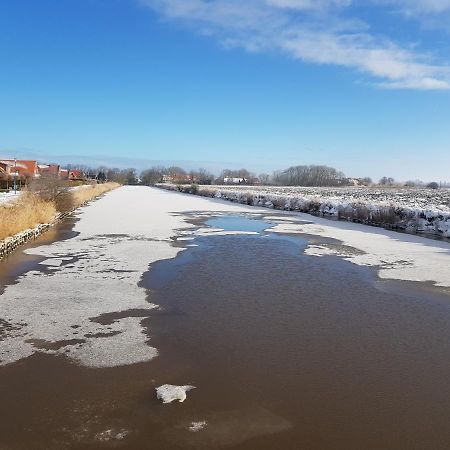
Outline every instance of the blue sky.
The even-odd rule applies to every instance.
[[[238,0],[4,0],[0,5],[0,154],[34,157],[44,160],[143,167],[158,162],[180,162],[190,168],[201,166],[217,171],[221,167],[247,167],[259,173],[296,164],[329,164],[353,176],[393,176],[399,179],[449,180],[450,172],[450,0]]]

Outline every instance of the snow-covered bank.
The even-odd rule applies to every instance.
[[[8,203],[12,201],[17,198],[20,194],[20,193],[15,194],[14,191],[10,191],[8,192],[0,192],[0,204],[4,203],[2,204]]]
[[[450,237],[450,190],[410,189],[344,188],[294,188],[290,187],[212,186],[200,186],[160,184],[161,188],[227,200],[248,205],[291,211],[298,211],[318,216],[382,227],[389,229],[406,231],[410,233],[421,233],[432,236]]]

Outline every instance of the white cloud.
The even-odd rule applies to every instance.
[[[428,13],[432,14],[445,12],[450,10],[450,0],[375,0],[376,3],[395,6],[401,9],[405,12],[410,13]]]
[[[310,63],[335,65],[349,68],[368,75],[372,82],[384,88],[434,90],[450,89],[450,66],[434,62],[430,55],[408,48],[404,48],[388,39],[376,37],[369,32],[369,25],[362,22],[356,17],[344,18],[326,12],[330,9],[341,8],[350,5],[350,0],[250,0],[239,0],[139,0],[144,4],[150,7],[168,19],[178,20],[198,31],[215,36],[226,47],[240,47],[252,52],[265,50],[280,51],[291,57]],[[435,8],[450,4],[450,0],[420,1]],[[414,3],[407,0],[374,0],[399,4]]]
[[[351,4],[351,0],[266,0],[267,4],[274,7],[290,9],[307,10],[319,10],[326,9],[332,7],[338,7],[347,6]]]
[[[450,89],[450,68],[442,67],[428,63],[426,58],[403,49],[389,42],[377,43],[368,34],[329,34],[325,32],[301,32],[296,38],[292,37],[286,40],[283,45],[292,55],[305,61],[323,64],[332,64],[356,69],[384,81],[377,83],[384,87],[399,88],[422,89],[430,90],[435,89]]]
[[[418,79],[410,79],[399,81],[394,81],[387,83],[379,83],[378,85],[383,88],[390,89],[407,89],[430,90],[446,90],[450,89],[450,84],[449,82],[436,79],[432,78],[420,78]]]

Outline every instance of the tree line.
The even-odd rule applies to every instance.
[[[354,178],[349,178],[341,171],[327,165],[296,165],[283,170],[275,171],[271,174],[265,173],[256,174],[244,168],[236,169],[223,169],[218,176],[203,168],[188,171],[178,166],[154,166],[139,172],[134,168],[123,169],[102,167],[97,169],[93,169],[85,166],[75,166],[96,179],[103,181],[111,181],[128,185],[152,185],[165,182],[180,184],[198,184],[202,185],[221,184],[273,185],[278,186],[333,187],[358,185],[363,186],[377,185],[387,187],[403,186],[410,187],[425,187],[433,189],[448,188],[450,184],[446,182],[424,182],[420,180],[408,181],[401,183],[397,181],[392,177],[384,176],[377,181],[373,181],[370,177]]]

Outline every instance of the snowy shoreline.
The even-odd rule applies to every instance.
[[[296,211],[321,217],[357,223],[432,237],[450,238],[450,192],[445,191],[444,199],[435,199],[436,203],[441,200],[443,204],[431,204],[433,192],[422,190],[404,190],[399,193],[395,190],[391,190],[391,194],[387,196],[386,191],[369,188],[361,189],[345,189],[340,191],[326,188],[302,188],[255,186],[200,186],[164,184],[157,184],[158,188],[226,200],[247,205],[289,211]],[[405,198],[409,191],[411,198]]]

